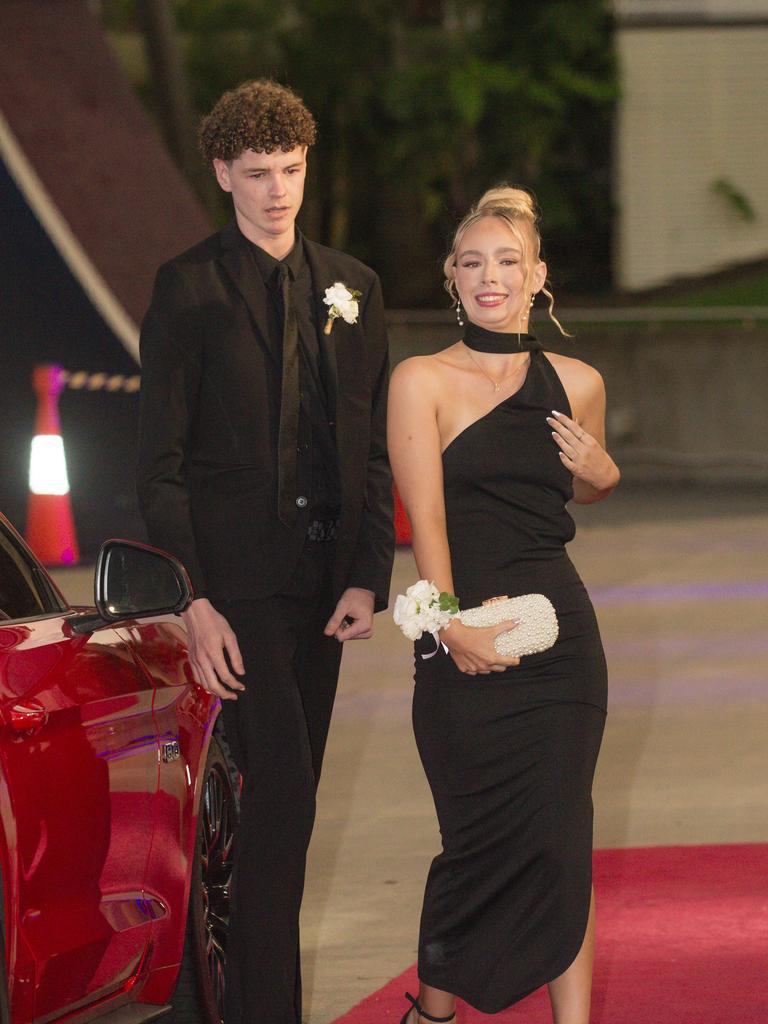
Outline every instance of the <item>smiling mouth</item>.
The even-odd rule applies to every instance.
[[[486,293],[475,297],[475,301],[481,306],[485,306],[489,307],[496,306],[505,301],[507,297],[507,293]]]

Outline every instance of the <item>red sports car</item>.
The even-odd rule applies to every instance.
[[[237,814],[237,775],[217,726],[218,702],[192,682],[185,633],[177,614],[191,598],[184,568],[161,551],[122,541],[107,541],[96,566],[95,608],[71,607],[8,520],[0,518],[0,895],[1,900],[0,1021],[18,1024],[101,1020],[135,1024],[164,1015],[177,1024],[216,1024],[221,1018],[234,826]]]

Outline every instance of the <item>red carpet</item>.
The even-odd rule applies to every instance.
[[[664,847],[596,851],[594,861],[598,930],[592,1024],[768,1024],[768,844],[745,845]],[[396,1024],[405,1010],[404,991],[418,991],[415,966],[383,987],[337,1020],[336,1024]],[[492,1020],[501,1024],[551,1024],[545,988],[510,1009],[490,1018],[460,1004],[458,1024]]]

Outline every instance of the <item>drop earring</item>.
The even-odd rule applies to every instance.
[[[457,297],[456,304],[456,314],[458,325],[464,327],[464,322],[462,318],[462,312],[463,312],[460,299]]]

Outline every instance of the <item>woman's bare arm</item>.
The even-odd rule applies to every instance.
[[[580,361],[563,357],[554,357],[552,361],[561,377],[574,418],[569,417],[561,410],[552,410],[558,414],[548,420],[553,431],[553,439],[559,448],[562,461],[573,474],[573,500],[577,503],[586,504],[595,502],[607,497],[619,482],[620,474],[617,466],[605,449],[605,422],[606,400],[604,384],[601,376],[595,369]]]
[[[390,380],[388,416],[388,443],[390,463],[397,488],[411,524],[413,539],[413,551],[420,577],[433,581],[440,590],[454,593],[445,517],[441,447],[437,416],[437,382],[424,357],[415,357],[398,364]]]
[[[389,391],[388,422],[388,444],[390,461],[396,486],[411,523],[414,555],[420,577],[434,582],[439,590],[455,593],[447,534],[443,484],[442,449],[438,423],[438,399],[440,379],[426,357],[414,357],[399,364],[392,375]],[[471,628],[455,620],[440,634],[458,668],[470,675],[504,671],[508,666],[519,664],[519,659],[502,657],[495,649],[493,641],[497,635],[514,627],[518,622],[506,622],[494,627]]]

